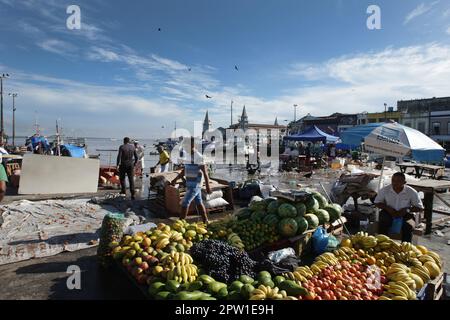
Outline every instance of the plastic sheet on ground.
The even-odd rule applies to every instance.
[[[16,262],[29,259],[50,256],[66,251],[75,251],[97,245],[101,224],[104,216],[110,212],[118,212],[112,207],[89,203],[90,199],[77,199],[75,200],[52,200],[33,202],[25,200],[15,202],[8,205],[0,206],[0,265]]]

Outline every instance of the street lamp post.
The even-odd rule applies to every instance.
[[[9,74],[5,73],[7,74],[0,74],[0,119],[0,141],[3,145],[4,139],[4,122],[3,103],[3,79],[5,79],[9,77]]]
[[[384,103],[385,110],[384,114],[385,112],[385,117],[384,121],[386,124],[387,120],[387,105],[388,104]]]
[[[296,104],[292,105],[294,106],[294,122],[296,122],[296,118],[297,110],[298,105]]]
[[[15,98],[19,95],[16,93],[9,93],[9,96],[11,96],[13,100],[13,111],[12,128],[12,143],[14,147],[15,145],[15,113],[16,109],[15,104]]]

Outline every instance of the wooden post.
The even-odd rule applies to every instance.
[[[426,227],[425,234],[431,234],[432,228],[432,222],[433,202],[434,194],[432,189],[431,191],[427,190],[428,191],[424,191],[425,196],[424,199],[424,208],[425,206],[424,214],[426,221]]]

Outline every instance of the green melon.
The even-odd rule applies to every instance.
[[[297,231],[297,235],[301,235],[302,234],[306,231],[308,230],[308,224],[307,220],[303,217],[296,217],[295,220],[297,223],[298,228]]]
[[[267,207],[267,213],[270,214],[276,214],[278,213],[278,209],[280,205],[281,204],[277,201],[273,201],[269,203]]]
[[[292,218],[285,218],[280,221],[278,225],[279,232],[281,236],[289,238],[295,236],[297,232],[298,228],[297,222]]]
[[[325,208],[325,206],[329,205],[327,200],[323,195],[319,194],[314,194],[313,197],[317,200],[319,204],[319,208],[321,209]]]
[[[297,216],[302,217],[306,214],[306,208],[305,204],[301,203],[297,203],[295,206],[297,211]]]
[[[318,218],[319,220],[319,224],[322,225],[329,222],[330,221],[330,217],[328,211],[327,211],[323,209],[320,209],[316,211],[315,214]]]
[[[267,207],[270,203],[278,201],[277,200],[277,198],[275,197],[269,197],[265,199],[264,198],[264,202],[266,203]]]
[[[251,217],[252,211],[248,208],[244,208],[240,210],[239,210],[237,214],[236,215],[238,219],[238,220],[242,220],[247,219]]]
[[[315,211],[319,209],[319,204],[317,200],[312,196],[305,202],[306,210],[308,212]]]
[[[341,215],[341,209],[338,209],[337,206],[339,205],[328,205],[323,209],[325,210],[329,213],[330,221],[331,223],[339,219]]]
[[[278,216],[275,214],[267,214],[263,219],[263,223],[267,224],[268,225],[277,225],[279,221]]]
[[[319,225],[319,218],[314,214],[309,213],[304,216],[308,224],[308,229],[316,229]]]
[[[264,210],[260,210],[258,211],[254,211],[251,215],[251,220],[252,220],[256,222],[262,222],[263,218],[266,216],[266,212]]]
[[[261,197],[255,196],[250,200],[249,207],[253,212],[258,211],[266,210],[267,206],[267,204]]]
[[[286,204],[282,204],[278,209],[278,215],[282,218],[295,218],[297,215],[297,209],[293,205],[285,203]]]

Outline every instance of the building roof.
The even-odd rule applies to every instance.
[[[250,123],[245,126],[248,128],[258,128],[275,129],[285,129],[288,127],[286,126],[280,125],[262,124]],[[242,124],[238,123],[230,126],[230,129],[238,129],[242,126],[240,125]]]

